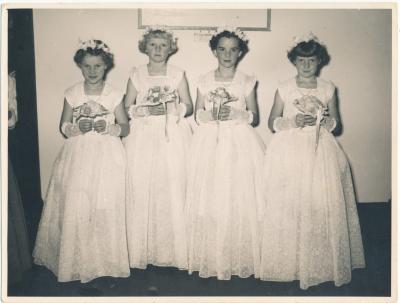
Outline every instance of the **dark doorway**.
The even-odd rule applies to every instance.
[[[15,71],[18,111],[18,121],[15,128],[9,131],[8,149],[9,155],[19,187],[25,212],[26,221],[28,230],[31,250],[32,250],[43,202],[41,196],[38,138],[37,108],[36,93],[35,64],[33,22],[32,9],[8,9],[8,69],[9,73]]]

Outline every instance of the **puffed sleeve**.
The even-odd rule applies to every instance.
[[[332,81],[327,81],[327,100],[331,100],[333,97],[335,93],[336,87]]]
[[[130,72],[129,77],[129,78],[136,89],[137,91],[140,86],[139,79],[139,69],[135,67],[133,67]]]
[[[279,82],[277,89],[278,93],[282,100],[286,100],[287,99],[286,96],[286,90],[287,92],[286,88],[285,83],[281,82]]]
[[[251,92],[255,86],[257,79],[255,75],[250,75],[252,76],[246,76],[245,79],[245,96],[248,96]]]
[[[64,93],[64,97],[65,99],[72,108],[76,107],[77,105],[77,100],[76,85],[75,85],[66,89]]]
[[[173,80],[173,85],[176,87],[178,87],[180,83],[181,82],[184,75],[184,70],[178,67],[170,65],[172,66],[168,67],[171,69],[173,76],[172,74]]]
[[[197,83],[197,87],[199,91],[202,95],[206,94],[205,77],[205,75],[201,75],[198,79]]]
[[[119,90],[115,89],[114,88],[112,95],[113,101],[114,99],[113,106],[113,111],[115,111],[115,108],[123,101],[124,93]]]
[[[282,100],[285,100],[286,99],[284,93],[285,95],[285,91],[281,82],[280,84],[279,82],[278,87],[277,89],[276,89],[278,93]]]

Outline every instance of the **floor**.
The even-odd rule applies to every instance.
[[[266,282],[251,278],[243,279],[235,277],[228,281],[220,281],[214,278],[202,279],[196,274],[188,275],[187,271],[182,271],[172,268],[162,268],[149,266],[147,270],[131,270],[131,277],[118,279],[108,278],[100,278],[95,280],[96,288],[86,287],[78,282],[58,283],[55,276],[46,268],[39,266],[35,266],[27,273],[23,282],[16,285],[9,286],[9,296],[381,296],[385,297],[391,294],[390,286],[391,282],[391,215],[390,203],[359,204],[359,214],[363,237],[367,268],[354,270],[351,283],[340,287],[335,287],[332,282],[329,282],[312,287],[307,290],[301,290],[297,281],[288,283],[276,282]]]

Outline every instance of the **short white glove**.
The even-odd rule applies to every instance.
[[[118,124],[109,124],[107,128],[107,132],[112,136],[119,137],[121,133],[121,126]]]
[[[212,111],[209,110],[207,111],[203,109],[200,109],[196,111],[196,120],[199,125],[202,124],[207,123],[213,121],[215,121],[212,116]]]
[[[149,110],[147,106],[143,106],[133,105],[129,108],[128,114],[131,119],[133,118],[137,118],[149,116],[150,115]]]
[[[76,136],[82,134],[82,133],[80,130],[78,125],[74,123],[68,122],[64,122],[61,127],[61,132],[68,138]]]
[[[327,130],[330,132],[332,132],[336,127],[337,123],[335,118],[327,116],[326,118],[325,116],[321,122],[321,125]]]
[[[252,111],[246,110],[242,110],[233,108],[232,107],[229,116],[229,118],[232,120],[239,120],[249,124],[252,124],[254,117]]]
[[[273,129],[277,132],[293,128],[297,128],[295,117],[289,118],[279,117],[275,119],[273,123]]]

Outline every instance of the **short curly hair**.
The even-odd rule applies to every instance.
[[[304,41],[299,43],[289,51],[288,52],[287,56],[290,61],[294,64],[296,59],[298,56],[303,57],[311,57],[315,56],[319,58],[320,62],[319,66],[321,67],[326,65],[330,62],[330,57],[325,46],[314,40],[309,40],[311,41]]]
[[[239,48],[242,53],[241,57],[243,57],[248,51],[249,50],[248,45],[248,41],[245,41],[241,39],[235,33],[225,30],[227,31],[222,31],[222,32],[212,36],[209,42],[209,45],[212,51],[216,50],[218,46],[219,40],[224,37],[227,38],[236,38],[239,44]]]
[[[150,31],[150,32],[144,35],[143,35],[142,39],[138,41],[138,47],[140,52],[146,54],[146,47],[147,43],[150,38],[160,38],[165,39],[170,41],[170,48],[171,46],[170,55],[171,55],[177,52],[178,48],[177,43],[177,38],[174,38],[172,34],[171,33],[160,30],[156,30]]]
[[[77,50],[74,56],[74,61],[78,66],[82,63],[83,59],[86,55],[99,56],[102,58],[106,66],[106,73],[114,67],[114,55],[111,53],[104,50],[100,45],[102,45],[107,48],[108,48],[108,46],[100,40],[93,40],[96,44],[97,45],[93,48],[94,47],[88,47],[84,49],[82,48]]]

